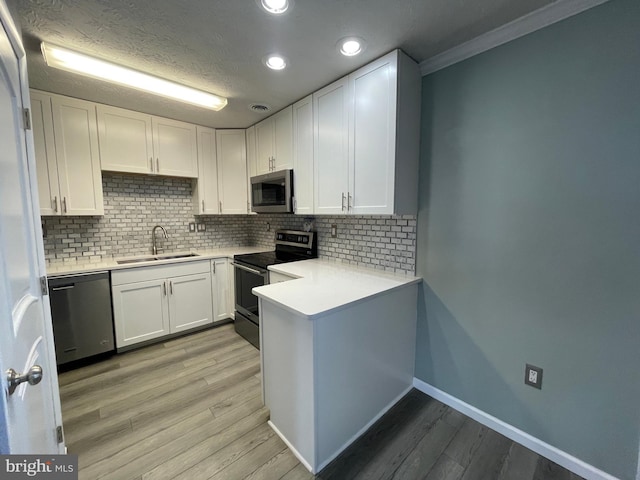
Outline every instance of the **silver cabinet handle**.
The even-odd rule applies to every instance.
[[[346,210],[345,209],[345,194],[343,191],[342,195],[342,199],[341,206],[342,211]]]
[[[250,206],[250,202],[247,202],[247,213],[251,213]]]
[[[150,157],[150,169],[152,173],[154,172],[153,163],[153,159],[154,158]]]
[[[166,282],[163,282],[163,295],[165,296],[167,295]]]
[[[55,196],[52,203],[53,203],[53,208],[56,213],[58,212],[58,200],[57,196]]]
[[[172,281],[169,281],[169,286],[170,294],[173,295],[173,292]]]
[[[212,262],[213,273],[215,276],[216,272],[216,265],[215,261]]]
[[[159,173],[160,171],[159,162],[159,158],[157,158],[156,161],[157,170],[156,173]]]
[[[66,197],[63,197],[62,203],[63,209],[63,213],[66,214],[67,212],[67,206]]]
[[[219,213],[222,213],[222,201],[220,201],[219,204]]]
[[[203,214],[205,210],[205,202],[206,201],[202,200],[202,210]]]
[[[352,208],[352,196],[349,192],[348,196],[347,209],[347,211],[350,211]]]
[[[12,395],[20,384],[26,382],[30,385],[37,385],[42,379],[44,373],[40,365],[33,365],[26,374],[19,375],[14,369],[10,368],[6,371],[6,376],[8,387],[8,394]]]

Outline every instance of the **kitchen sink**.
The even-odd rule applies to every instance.
[[[200,255],[194,253],[187,253],[183,254],[168,254],[155,256],[136,258],[115,260],[117,264],[126,264],[137,263],[150,262],[162,260],[174,259],[195,257]]]

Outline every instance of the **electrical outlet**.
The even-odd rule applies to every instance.
[[[271,227],[270,222],[267,222],[266,225],[266,230],[268,233],[271,229]]]
[[[337,237],[337,226],[336,224],[332,224],[331,227],[331,237]]]
[[[195,232],[196,230],[196,224],[192,222],[188,224],[189,230],[189,232]]]
[[[525,372],[525,384],[533,387],[541,390],[543,369],[526,363]]]
[[[203,223],[198,223],[197,226],[197,231],[200,232],[206,231],[206,225]]]

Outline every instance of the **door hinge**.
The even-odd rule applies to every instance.
[[[64,439],[63,431],[63,427],[61,426],[57,426],[56,429],[57,442],[58,444],[63,443]]]
[[[23,112],[24,128],[26,130],[31,130],[31,121],[30,110],[27,108],[23,108]]]
[[[44,296],[49,295],[49,292],[47,278],[46,276],[41,276],[40,279],[41,294]]]

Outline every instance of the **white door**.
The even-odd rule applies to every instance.
[[[310,95],[293,105],[293,156],[295,211],[296,214],[313,214],[314,210],[314,182],[313,133],[313,119],[312,96]]]
[[[159,117],[152,118],[154,152],[156,157],[156,173],[169,176],[197,178],[198,174],[197,159],[197,137],[195,125]]]
[[[274,160],[272,163],[272,170],[291,169],[293,164],[293,143],[292,134],[293,130],[292,121],[292,106],[289,106],[273,116],[274,131],[273,152]]]
[[[229,288],[230,284],[228,277],[229,268],[227,258],[212,259],[212,289],[214,310],[214,322],[229,319],[233,306],[230,302]]]
[[[100,158],[102,170],[147,174],[156,172],[153,158],[153,150],[151,116],[141,113],[104,105],[97,104],[97,118]]]
[[[273,163],[274,147],[273,143],[274,139],[274,127],[273,116],[255,125],[257,175],[265,174],[273,170]]]
[[[170,278],[168,281],[169,291],[170,332],[175,333],[192,328],[209,324],[213,322],[212,303],[212,291],[211,274],[209,272]]]
[[[396,74],[397,51],[384,57],[349,75],[349,88],[354,104],[353,113],[350,117],[349,134],[350,139],[349,166],[350,194],[351,214],[393,214],[394,189],[397,87]]]
[[[314,180],[315,214],[346,214],[348,210],[348,107],[347,76],[313,94],[314,136]]]
[[[220,210],[222,214],[247,214],[249,210],[249,205],[247,200],[246,139],[244,130],[231,129],[233,130],[216,130],[216,144],[218,168],[218,175],[219,197],[221,204]]]
[[[194,188],[194,198],[196,202],[195,209],[196,214],[219,214],[218,177],[215,138],[215,129],[197,126],[198,150],[198,166],[199,172],[198,179]]]
[[[112,286],[113,310],[117,349],[170,334],[168,298],[169,294],[167,280],[159,279]]]
[[[26,64],[20,40],[3,1],[0,5],[0,19],[3,27],[0,31],[0,142],[2,149],[0,156],[0,370],[2,377],[2,389],[8,392],[7,370],[13,368],[19,375],[27,372],[37,365],[42,368],[42,380],[37,384],[22,383],[11,395],[0,393],[0,453],[21,453],[48,454],[63,453],[65,444],[57,442],[56,427],[61,424],[61,419],[52,327],[48,297],[42,295],[39,278],[45,274],[43,245],[38,214],[37,186],[33,153],[33,141],[30,136],[28,148],[22,118],[23,99],[28,105],[28,92],[26,82]]]

